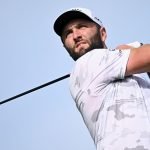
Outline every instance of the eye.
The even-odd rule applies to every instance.
[[[73,32],[70,30],[68,30],[65,35],[67,36]]]
[[[67,30],[63,33],[63,37],[66,38],[72,33],[72,30]]]
[[[79,24],[78,27],[78,29],[87,28],[87,25],[83,24]]]

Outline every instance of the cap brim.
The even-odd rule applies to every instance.
[[[54,24],[54,31],[60,36],[61,36],[63,28],[64,28],[64,26],[72,20],[78,18],[83,18],[91,20],[93,20],[85,14],[81,12],[77,11],[75,11],[71,10],[71,11],[66,12],[59,16],[56,20]]]

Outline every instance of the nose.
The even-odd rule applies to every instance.
[[[76,29],[74,29],[73,32],[73,38],[76,42],[80,39],[81,39],[82,36],[80,30]]]

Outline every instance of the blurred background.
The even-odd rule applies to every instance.
[[[86,0],[82,1],[77,0],[67,1],[61,1],[57,0],[53,1],[47,0],[0,0],[0,101],[42,84],[50,81],[71,72],[74,62],[63,47],[59,37],[53,32],[53,24],[56,18],[61,13],[65,10],[71,7],[85,7],[94,11],[103,23],[106,28],[108,36],[106,44],[110,48],[114,48],[120,44],[130,43],[136,41],[146,43],[150,43],[150,14],[149,12],[150,0],[128,0],[124,1],[116,0],[115,1],[109,0],[104,1],[100,0],[90,1]],[[0,105],[0,150],[95,150],[94,144],[87,129],[84,124],[81,116],[77,109],[74,101],[73,101],[68,88],[68,79],[64,80],[10,102]]]

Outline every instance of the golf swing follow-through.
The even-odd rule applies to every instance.
[[[60,15],[56,20],[54,24],[54,29],[57,35],[59,35],[66,50],[75,61],[75,65],[70,76],[70,92],[77,106],[96,146],[97,150],[150,150],[150,81],[147,72],[150,72],[150,44],[146,44],[142,45],[138,42],[127,45],[121,45],[114,49],[108,49],[105,43],[107,36],[106,29],[100,20],[89,10],[85,8],[71,8]]]
[[[118,46],[114,49],[107,48],[106,43],[107,33],[105,28],[101,21],[95,16],[91,10],[84,8],[71,8],[60,15],[54,23],[54,29],[57,35],[60,36],[62,43],[69,54],[75,62],[75,65],[71,73],[37,87],[22,93],[0,102],[0,104],[3,104],[17,98],[54,83],[64,79],[70,77],[70,91],[78,109],[80,112],[86,125],[95,144],[97,150],[150,150],[150,79],[148,75],[150,71],[150,44],[142,44],[138,42]]]

